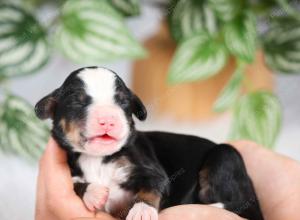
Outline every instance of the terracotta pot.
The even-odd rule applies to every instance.
[[[135,62],[133,69],[133,89],[140,98],[146,103],[152,114],[159,115],[166,115],[181,120],[187,120],[208,119],[217,114],[211,110],[216,99],[219,95],[222,89],[231,76],[235,68],[235,60],[232,58],[229,59],[227,65],[215,76],[203,81],[198,81],[191,83],[187,83],[175,85],[168,85],[167,80],[168,69],[177,46],[170,36],[168,28],[165,22],[163,22],[158,33],[144,42],[144,46],[149,51],[149,58]],[[273,86],[273,77],[270,70],[266,68],[262,52],[258,51],[255,62],[247,67],[247,78],[252,81],[252,86],[251,90],[263,89],[272,90]]]

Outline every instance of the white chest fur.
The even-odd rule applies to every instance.
[[[120,163],[119,161],[104,163],[103,162],[101,157],[97,157],[85,155],[81,155],[79,158],[78,163],[83,172],[83,177],[86,182],[91,183],[96,183],[100,184],[109,188],[109,197],[107,202],[105,206],[105,210],[109,212],[115,203],[129,199],[130,193],[120,188],[120,184],[127,181],[130,171],[132,167],[130,163]]]

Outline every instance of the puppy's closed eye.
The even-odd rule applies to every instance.
[[[66,107],[71,108],[75,108],[73,109],[80,108],[84,107],[84,103],[77,101],[75,102],[73,102],[66,105]]]

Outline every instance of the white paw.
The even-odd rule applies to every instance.
[[[208,205],[214,207],[224,209],[225,207],[223,203],[212,203],[214,204],[210,204]]]
[[[84,192],[83,200],[86,206],[90,211],[102,210],[108,198],[109,193],[109,189],[108,188],[98,184],[92,183],[88,185],[88,186],[85,193]]]
[[[141,203],[136,203],[130,210],[126,218],[126,220],[158,220],[158,212],[155,208],[151,206],[146,204],[147,203],[139,202]]]

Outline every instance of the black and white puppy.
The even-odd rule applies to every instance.
[[[140,120],[145,120],[147,115],[146,109],[140,99],[128,89],[122,80],[113,72],[107,69],[98,67],[87,67],[72,72],[62,85],[37,103],[35,110],[38,117],[42,119],[52,118],[53,122],[52,135],[62,148],[67,152],[69,164],[74,183],[74,189],[78,196],[82,198],[87,208],[92,211],[104,210],[116,217],[129,220],[142,219],[157,220],[159,210],[175,205],[186,204],[209,204],[232,211],[249,220],[259,220],[263,219],[254,189],[240,154],[231,146],[224,144],[219,145],[199,137],[161,132],[142,132],[135,129],[133,115]]]

